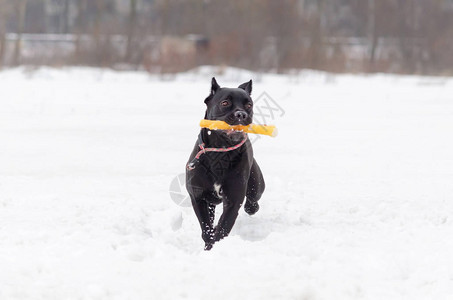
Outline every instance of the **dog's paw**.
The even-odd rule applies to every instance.
[[[207,251],[211,250],[213,246],[213,244],[211,243],[205,243],[205,245],[204,250]]]
[[[214,235],[215,237],[215,233],[213,229],[209,229],[211,230],[207,230],[202,233],[202,237],[203,241],[207,244],[213,244],[215,242]]]
[[[247,200],[244,206],[244,209],[246,213],[250,215],[254,215],[259,209],[259,204],[256,202],[254,202]]]

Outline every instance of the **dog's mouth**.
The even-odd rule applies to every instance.
[[[251,124],[253,122],[249,121],[251,122],[245,121],[235,121],[231,122],[225,122],[232,126],[240,125],[247,126]]]
[[[243,131],[231,129],[227,130],[222,131],[228,136],[236,134],[239,134],[243,132]]]
[[[233,126],[236,125],[242,125],[247,126],[251,124],[252,122],[251,118],[241,119],[232,118],[228,118],[224,121],[228,124]]]
[[[227,130],[220,130],[220,131],[225,138],[234,142],[237,142],[243,139],[245,133],[242,131],[235,130],[231,129]]]

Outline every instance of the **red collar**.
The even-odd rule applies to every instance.
[[[207,152],[227,152],[235,150],[239,148],[246,142],[248,137],[246,133],[243,133],[244,138],[243,139],[239,144],[226,148],[204,148],[205,144],[202,142],[199,144],[200,150],[196,155],[194,159],[189,163],[187,165],[187,169],[190,171],[194,169],[198,163],[201,156],[201,155],[206,153]]]

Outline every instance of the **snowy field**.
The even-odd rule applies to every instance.
[[[280,135],[276,138],[262,137],[254,143],[255,156],[263,171],[267,184],[259,212],[250,218],[242,209],[231,235],[205,253],[198,223],[192,209],[175,204],[169,193],[170,182],[182,173],[197,136],[199,120],[204,116],[204,99],[208,93],[213,69],[205,68],[166,80],[140,73],[75,68],[66,70],[44,69],[32,72],[22,69],[0,71],[0,299],[318,299],[452,299],[453,291],[453,79],[421,77],[332,75],[308,71],[290,76],[258,75],[231,68],[217,78],[221,86],[236,86],[251,78],[255,80],[253,95],[258,98],[265,91],[281,108],[268,122],[277,125]]]

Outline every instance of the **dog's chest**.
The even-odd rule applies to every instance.
[[[237,152],[211,152],[204,155],[202,162],[203,167],[206,171],[206,173],[213,177],[214,181],[218,181],[225,177],[230,172],[236,168],[240,165],[243,158],[243,153]]]

